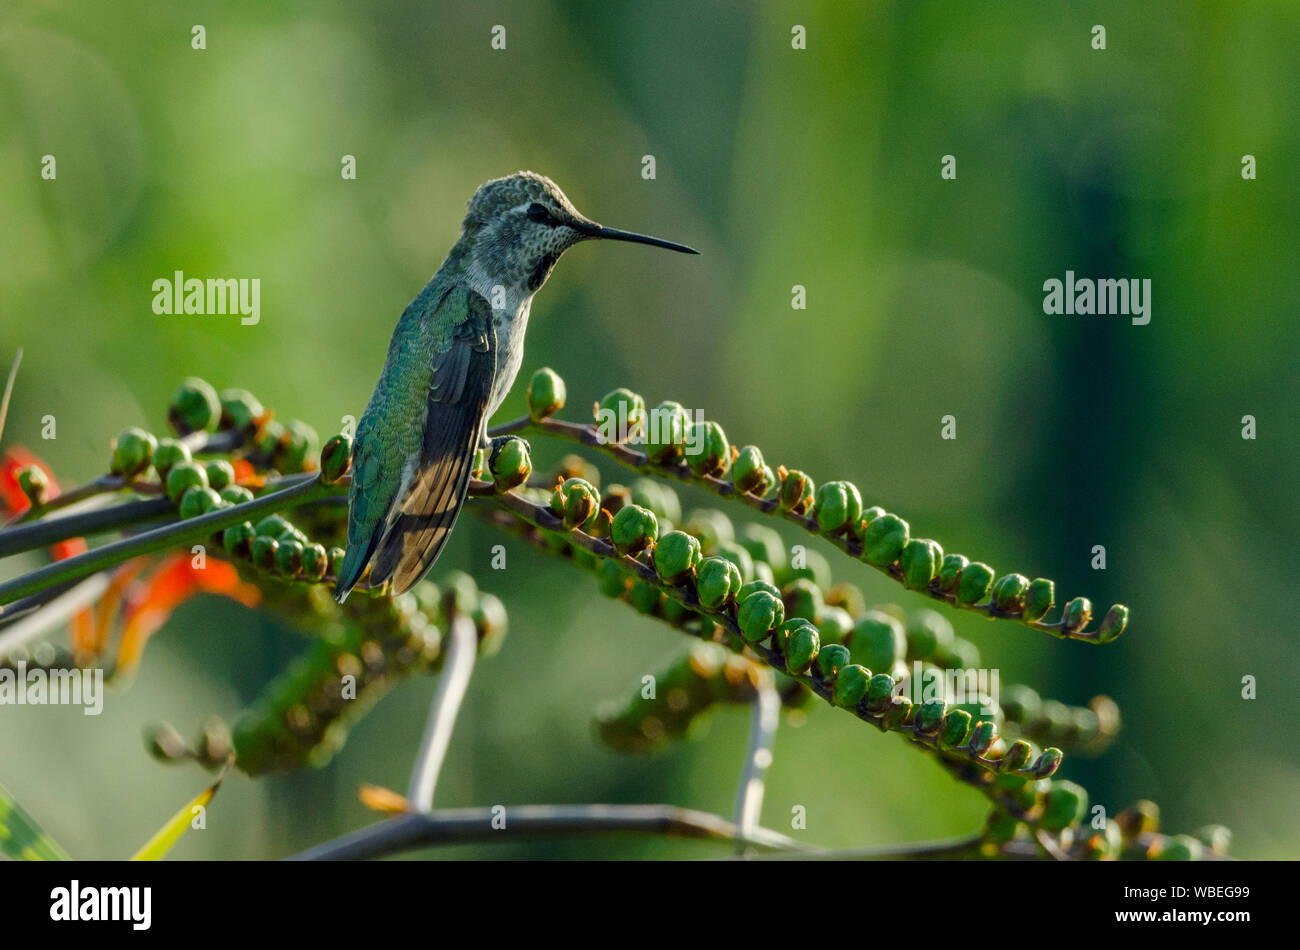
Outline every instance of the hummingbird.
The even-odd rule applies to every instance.
[[[582,241],[595,239],[634,242],[691,254],[700,253],[685,245],[601,225],[581,214],[552,180],[534,172],[524,171],[481,184],[469,202],[459,238],[436,273],[403,312],[393,333],[381,375],[356,429],[351,469],[347,545],[333,594],[342,603],[369,566],[368,587],[390,581],[393,594],[403,593],[424,578],[448,540],[466,496],[476,449],[486,443],[486,423],[510,391],[521,364],[531,303],[565,250]]]

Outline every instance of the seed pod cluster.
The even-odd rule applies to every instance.
[[[598,716],[596,723],[597,734],[605,744],[619,751],[641,753],[654,751],[688,735],[704,714],[720,703],[752,702],[764,677],[771,678],[771,673],[713,643],[703,642],[694,645],[688,653],[641,685],[636,694],[621,708],[605,708]]]
[[[243,713],[232,734],[237,766],[250,775],[322,765],[343,745],[349,726],[400,679],[440,667],[442,632],[457,614],[473,619],[482,656],[496,651],[506,631],[506,613],[498,598],[479,590],[469,576],[453,571],[438,586],[427,580],[402,597],[379,596],[350,598],[340,609],[303,595],[302,589],[282,588],[266,599],[267,607],[295,625],[325,626],[325,633]]]

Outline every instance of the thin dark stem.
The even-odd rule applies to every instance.
[[[740,835],[738,827],[717,815],[669,805],[534,805],[463,809],[446,809],[428,813],[406,813],[294,855],[290,860],[357,860],[379,857],[426,846],[492,840],[503,841],[533,836],[620,832],[648,833],[717,841],[735,841]],[[749,843],[764,849],[794,852],[807,850],[799,842],[773,831],[757,828]]]
[[[237,505],[216,510],[105,545],[74,557],[55,562],[0,585],[0,605],[8,604],[55,584],[82,577],[138,556],[202,540],[255,516],[291,508],[341,490],[341,486],[325,486],[315,473],[293,477],[297,480],[292,486]]]
[[[41,610],[11,624],[0,631],[0,658],[7,657],[16,649],[41,636],[73,616],[77,611],[93,602],[102,595],[109,585],[109,575],[101,572],[86,578],[47,602]]]
[[[74,537],[88,537],[175,511],[175,505],[165,497],[130,501],[55,518],[44,518],[0,530],[0,558],[23,552],[49,546]]]

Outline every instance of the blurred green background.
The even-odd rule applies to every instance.
[[[1156,798],[1172,831],[1225,822],[1241,857],[1296,857],[1300,843],[1295,567],[1297,563],[1297,304],[1300,9],[1293,3],[900,3],[342,2],[150,4],[8,0],[0,20],[0,361],[26,349],[5,438],[45,457],[68,487],[103,471],[109,438],[128,423],[162,429],[167,397],[184,374],[253,390],[283,418],[302,417],[326,436],[365,406],[398,314],[442,260],[477,184],[524,167],[550,175],[594,219],[694,244],[704,256],[689,259],[637,247],[584,245],[567,255],[535,303],[524,372],[549,363],[569,381],[571,417],[616,384],[702,409],[732,437],[818,479],[847,478],[948,549],[1058,583],[1058,594],[1132,607],[1130,633],[1099,649],[942,608],[1004,678],[1073,704],[1104,691],[1121,703],[1126,727],[1106,756],[1064,765],[1112,814],[1139,797]],[[507,603],[512,626],[503,652],[476,672],[439,790],[442,806],[570,802],[672,802],[729,814],[749,723],[745,709],[722,708],[700,738],[648,759],[615,755],[592,740],[591,717],[600,701],[626,699],[690,641],[596,593],[593,579],[508,539],[509,570],[489,572],[492,529],[466,518],[434,573],[465,567]],[[75,857],[125,857],[205,782],[198,770],[154,764],[139,738],[145,724],[167,719],[189,733],[211,712],[232,719],[303,642],[231,602],[205,597],[185,605],[151,644],[139,677],[96,718],[59,708],[0,709],[0,778]],[[978,828],[983,804],[908,746],[817,703],[802,728],[781,727],[764,810],[764,824],[789,833],[792,806],[808,809],[807,841],[838,847],[938,838]],[[230,778],[211,808],[208,832],[188,835],[174,853],[187,858],[276,858],[373,820],[355,796],[363,780],[403,790],[434,682],[408,681],[371,712],[328,768],[283,779]],[[1154,316],[1145,328],[1116,317],[1044,316],[1041,284],[1070,268],[1081,276],[1151,278]],[[155,316],[150,283],[179,269],[198,277],[261,277],[263,318]],[[433,855],[520,857],[704,856],[726,852],[698,844],[616,836],[439,849]],[[858,582],[874,602],[921,603],[867,567],[832,556],[837,579]],[[42,155],[57,156],[57,181],[40,180]],[[940,440],[940,417],[956,415],[958,439]],[[1242,155],[1256,155],[1259,180],[1241,180]],[[342,155],[357,156],[358,180],[341,180]],[[1259,699],[1241,700],[1242,676],[1258,677]],[[507,50],[489,48],[492,25],[507,26]],[[1089,568],[1092,545],[1107,546],[1107,570]],[[807,287],[807,311],[791,310],[792,285]],[[1242,415],[1258,418],[1258,440],[1241,439]],[[206,26],[207,50],[191,49],[191,25]],[[1107,27],[1107,50],[1090,48],[1092,25]],[[523,411],[522,382],[498,417]],[[807,50],[791,49],[792,25],[807,27]],[[957,180],[940,179],[944,154],[957,157]],[[44,414],[57,417],[57,440],[40,439]],[[656,156],[657,180],[640,177],[645,154]],[[561,450],[536,442],[542,463]]]

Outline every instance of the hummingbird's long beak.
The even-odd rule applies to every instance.
[[[594,222],[583,222],[571,225],[577,230],[591,238],[604,239],[640,243],[686,253],[699,255],[699,251],[686,245],[677,243],[646,235],[603,226]]]

